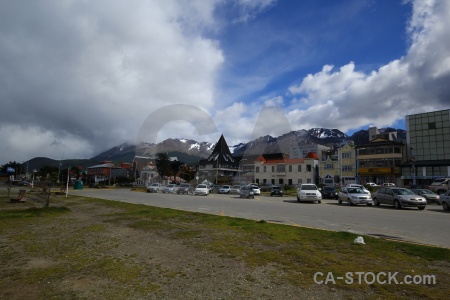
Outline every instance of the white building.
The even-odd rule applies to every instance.
[[[315,155],[315,157],[297,158],[290,158],[288,154],[280,153],[276,153],[274,154],[263,154],[256,159],[254,163],[254,170],[255,182],[259,184],[264,183],[270,183],[281,186],[286,185],[297,185],[303,183],[317,183],[318,175],[318,167],[319,161]]]

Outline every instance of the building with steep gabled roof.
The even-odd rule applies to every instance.
[[[212,152],[210,156],[206,159],[199,161],[199,168],[197,176],[200,183],[201,182],[206,181],[213,182],[217,184],[232,184],[233,181],[239,169],[239,159],[233,157],[229,148],[223,135],[221,135]]]

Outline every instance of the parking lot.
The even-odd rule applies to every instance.
[[[368,235],[404,241],[433,245],[450,248],[450,242],[447,229],[450,224],[450,214],[443,211],[441,206],[430,204],[422,211],[415,208],[406,208],[398,210],[390,206],[382,206],[378,207],[339,205],[336,200],[323,200],[321,204],[307,203],[297,203],[295,196],[273,197],[263,195],[250,199],[241,198],[237,195],[221,194],[210,194],[206,196],[200,196],[154,193],[135,192],[128,189],[84,189],[75,191],[71,189],[70,194],[88,196],[118,201],[213,214],[259,220],[289,225],[309,227],[328,230],[353,232],[357,234]]]

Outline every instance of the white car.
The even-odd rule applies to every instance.
[[[207,185],[205,184],[201,184],[197,185],[197,186],[194,191],[194,195],[203,195],[207,196],[209,193],[209,189]]]
[[[322,196],[319,190],[315,184],[302,184],[298,187],[297,192],[297,201],[300,202],[305,201],[321,203]]]
[[[258,185],[254,184],[250,184],[250,186],[252,186],[254,194],[255,195],[259,195],[257,196],[261,195],[261,191]]]
[[[343,187],[338,194],[338,200],[339,204],[342,204],[342,202],[347,201],[349,205],[364,204],[371,206],[373,205],[373,201],[370,194],[365,193],[362,189],[354,187]]]
[[[229,185],[223,185],[219,190],[219,192],[217,193],[222,194],[229,194],[230,192],[231,186]]]
[[[366,183],[367,186],[370,186],[375,187],[380,185],[376,185],[378,184],[371,182]]]
[[[447,191],[447,192],[440,195],[439,196],[439,204],[441,204],[443,208],[443,210],[448,211],[450,210],[450,191]]]

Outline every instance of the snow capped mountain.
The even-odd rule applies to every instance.
[[[290,147],[308,144],[318,144],[330,146],[341,145],[349,141],[353,141],[358,145],[369,143],[368,130],[360,130],[349,137],[338,129],[313,128],[308,130],[301,130],[288,132],[278,137],[273,137],[269,135],[260,137],[247,143],[242,143],[228,147],[230,151],[234,156],[249,155],[259,155],[265,153],[274,153],[279,152],[290,153]],[[134,155],[152,157],[159,153],[171,153],[175,156],[182,156],[184,160],[188,159],[192,161],[208,158],[212,153],[215,143],[199,142],[189,139],[173,139],[171,138],[157,144],[143,143],[139,145],[133,145],[123,144],[102,153],[92,159],[97,161],[106,160],[113,160],[132,161]],[[385,129],[380,129],[380,132],[388,132],[397,130],[399,142],[406,140],[406,131],[389,128]]]

